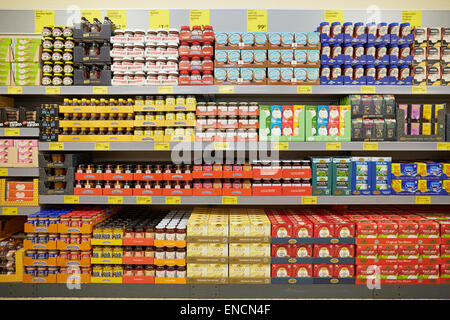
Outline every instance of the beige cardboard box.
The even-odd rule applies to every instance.
[[[213,243],[215,244],[207,244],[207,256],[210,257],[228,257],[228,244],[219,244]]]
[[[250,223],[247,221],[230,221],[230,225],[229,236],[233,237],[234,236],[246,236],[250,235]]]
[[[271,232],[271,226],[269,221],[252,221],[250,224],[250,236],[270,236]]]
[[[250,244],[250,256],[253,257],[270,257],[271,255],[271,244],[269,243],[254,243]]]
[[[229,277],[232,278],[237,278],[250,277],[250,265],[248,264],[230,264],[229,267]]]
[[[228,269],[228,264],[208,264],[207,267],[207,277],[220,277],[218,278],[228,277],[229,270]]]
[[[187,264],[187,277],[191,278],[198,277],[207,277],[208,271],[208,265],[206,264]]]
[[[229,229],[228,224],[227,222],[223,221],[210,221],[212,220],[208,221],[207,231],[207,235],[210,236],[228,236]]]
[[[250,267],[250,277],[261,278],[269,278],[271,275],[271,265],[269,264],[251,264]]]
[[[206,221],[194,220],[193,221],[189,220],[187,226],[187,236],[207,236],[207,232],[208,230],[207,226]]]
[[[229,246],[229,257],[249,257],[250,255],[250,244],[240,243],[230,243]]]
[[[186,255],[190,257],[204,257],[208,256],[208,248],[207,244],[199,243],[187,243],[187,250]]]

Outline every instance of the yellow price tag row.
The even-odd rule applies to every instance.
[[[44,27],[47,26],[54,26],[55,24],[55,11],[51,10],[35,10],[34,15],[34,19],[35,33],[41,34]]]
[[[181,198],[178,196],[166,196],[165,199],[165,204],[181,204]]]
[[[94,94],[107,94],[108,92],[108,87],[104,86],[94,86],[92,87],[93,93]]]
[[[126,29],[127,25],[127,10],[107,10],[107,15],[110,20],[115,24],[118,29]]]
[[[327,142],[326,145],[326,150],[341,150],[341,143],[339,142]]]
[[[22,94],[23,92],[23,87],[19,86],[9,86],[8,89],[8,94]]]
[[[196,25],[201,26],[210,25],[210,10],[206,9],[202,9],[204,10],[190,10],[190,26],[191,28]]]
[[[411,27],[412,28],[417,27],[421,27],[422,25],[422,11],[417,10],[413,11],[402,10],[401,19],[403,24],[404,23],[409,22]]]
[[[364,142],[363,145],[363,150],[378,150],[378,142]]]
[[[149,10],[149,28],[152,29],[169,29],[170,25],[170,11],[168,10]]]
[[[108,204],[123,204],[123,197],[121,196],[108,196]]]
[[[99,151],[106,150],[110,150],[110,143],[95,143],[94,149]]]
[[[415,203],[418,204],[431,204],[431,197],[429,196],[416,196],[415,199]]]
[[[3,207],[2,210],[2,214],[5,215],[16,215],[18,214],[18,210],[17,207]]]
[[[441,143],[437,143],[437,150],[443,151],[450,150],[450,142],[439,142]]]
[[[0,168],[0,176],[7,176],[9,175],[9,171],[8,168]]]
[[[300,94],[312,94],[312,86],[297,86],[297,93]]]
[[[45,94],[60,94],[60,87],[56,86],[47,86],[49,87],[45,87]]]
[[[137,196],[136,199],[136,203],[139,204],[152,204],[152,197],[150,196]]]
[[[229,142],[214,142],[214,150],[226,150],[230,148],[230,146]]]
[[[5,128],[5,136],[20,136],[20,129],[18,128]]]
[[[165,94],[169,94],[173,93],[173,86],[158,86],[158,93]]]
[[[62,142],[50,142],[49,145],[49,150],[60,150],[58,151],[64,150],[64,143]]]
[[[234,86],[219,86],[219,93],[234,93]]]
[[[247,10],[247,32],[267,32],[267,10]]]
[[[425,86],[412,86],[412,94],[426,94],[427,92],[427,87]]]
[[[315,196],[302,196],[301,201],[302,204],[305,205],[313,205],[317,204],[317,197]]]
[[[64,203],[67,204],[79,204],[79,196],[64,196]]]
[[[101,20],[102,19],[101,10],[81,10],[81,16],[86,18],[86,19],[92,23],[94,19],[95,18],[97,18],[99,20]]]
[[[233,196],[222,196],[222,204],[226,204],[230,205],[237,204],[237,197]]]

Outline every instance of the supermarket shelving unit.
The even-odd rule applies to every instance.
[[[0,296],[11,297],[120,297],[138,298],[142,297],[193,298],[434,298],[450,298],[450,285],[382,285],[380,289],[370,289],[362,285],[327,284],[307,285],[278,284],[264,285],[201,285],[81,284],[80,290],[69,290],[65,284],[42,284],[0,283]],[[433,102],[450,104],[450,87],[374,86],[311,86],[310,91],[292,85],[262,86],[243,85],[229,86],[215,86],[132,86],[104,87],[97,90],[89,86],[60,87],[58,95],[41,86],[20,87],[17,92],[15,88],[0,87],[0,95],[12,95],[19,101],[32,101],[36,105],[44,101],[61,101],[66,96],[76,97],[94,95],[99,97],[108,96],[162,95],[166,94],[203,96],[207,101],[221,100],[226,101],[255,101],[271,103],[330,103],[338,97],[353,94],[393,94],[401,100],[411,103]],[[57,143],[39,142],[39,150],[47,152],[94,152],[105,159],[118,159],[117,155],[130,160],[149,151],[152,159],[161,158],[170,159],[170,151],[187,149],[192,151],[209,150],[255,151],[272,148],[280,150],[281,157],[315,155],[312,151],[324,154],[362,154],[373,155],[380,153],[412,159],[421,157],[450,159],[450,142],[380,142],[371,145],[361,142],[341,142],[338,147],[324,142],[254,143],[182,143],[114,142],[98,144],[94,142],[71,142]],[[301,31],[313,31],[323,19],[323,10],[285,10],[269,9],[268,14],[268,32],[296,30]],[[361,205],[382,204],[388,205],[425,203],[433,205],[450,205],[450,196],[429,196],[429,202],[414,196],[350,196],[344,197],[318,196],[317,205],[357,204]],[[246,10],[236,9],[210,10],[210,23],[216,31],[246,31]],[[0,29],[2,33],[34,33],[33,10],[0,11]],[[82,196],[42,195],[40,199],[40,205],[81,204],[110,204],[109,196]],[[237,205],[310,205],[309,197],[237,197]],[[450,20],[450,11],[422,11],[422,26],[446,26]],[[127,10],[127,28],[147,29],[149,20],[147,10]],[[224,197],[198,197],[180,196],[179,205],[224,205]],[[172,9],[170,13],[170,26],[176,28],[189,24],[189,9]],[[381,10],[379,19],[386,22],[401,21],[401,10]],[[367,21],[367,14],[365,10],[345,10],[346,21]],[[65,24],[70,14],[65,10],[55,10],[55,24]],[[116,204],[136,205],[138,201],[136,196],[114,198]],[[17,136],[38,137],[38,129],[21,128]],[[167,200],[165,196],[151,196],[151,205],[165,206]],[[17,214],[26,215],[37,211],[40,207],[18,207]],[[0,127],[0,136],[11,136],[11,132]],[[233,15],[233,24],[229,25],[229,15]],[[168,208],[176,208],[177,204],[171,204]],[[106,10],[102,10],[102,16],[107,15]],[[125,153],[120,151],[142,151]],[[21,20],[21,24],[13,23]]]

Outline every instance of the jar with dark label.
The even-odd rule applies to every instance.
[[[364,75],[364,69],[362,65],[355,65],[353,68],[353,80],[360,80]]]
[[[52,81],[52,85],[56,86],[60,86],[63,82],[63,75],[59,73],[55,74],[54,75]]]
[[[50,49],[43,49],[42,55],[41,56],[41,60],[44,61],[50,61],[52,58],[52,50]]]
[[[165,253],[165,259],[175,259],[175,247],[167,247]]]
[[[146,265],[145,267],[144,274],[145,276],[150,277],[154,277],[155,275],[155,269],[153,265]]]
[[[176,277],[176,273],[175,266],[171,265],[170,266],[166,266],[166,278],[174,278]]]
[[[380,59],[384,57],[387,53],[387,49],[385,45],[378,45],[376,46],[375,47],[375,57],[376,59]]]
[[[59,49],[54,49],[52,55],[51,59],[53,60],[51,61],[61,61],[63,58],[63,50]],[[44,60],[44,56],[43,59],[43,61],[45,61],[47,60]]]
[[[342,75],[350,78],[351,80],[353,77],[353,70],[352,65],[343,65],[342,70]]]
[[[331,55],[330,55],[332,59],[336,59],[338,56],[342,54],[342,47],[338,44],[333,44],[331,47]]]
[[[127,277],[131,277],[134,276],[134,272],[133,272],[134,270],[132,265],[125,265],[124,268],[124,272],[123,270],[124,274],[123,275]]]
[[[145,248],[144,255],[146,257],[154,257],[155,253],[155,248],[152,246],[148,246]]]
[[[44,26],[42,31],[41,33],[43,37],[48,37],[52,36],[52,27],[50,26]]]
[[[376,49],[375,51],[375,46],[371,44],[367,44],[369,45],[366,45],[365,50],[365,55],[375,57]]]
[[[178,259],[185,259],[186,257],[186,247],[176,247],[175,250],[175,258]]]
[[[72,73],[65,73],[63,79],[63,85],[69,86],[67,85],[72,85],[74,81],[74,77]]]
[[[354,24],[353,31],[353,37],[357,38],[364,34],[365,32],[364,23],[360,22],[358,22]]]
[[[380,65],[376,67],[376,74],[375,79],[378,80],[382,80],[386,77],[387,73],[387,69],[385,65]]]
[[[364,54],[364,46],[362,45],[355,45],[353,51],[353,58],[356,59],[360,59]]]
[[[123,255],[125,257],[132,257],[134,256],[134,252],[133,247],[129,246],[125,246],[124,248]]]
[[[64,67],[67,62],[57,61],[55,62],[54,63],[53,68],[53,72],[56,73],[63,73],[64,71]]]
[[[400,65],[399,68],[399,80],[406,80],[406,78],[410,76],[410,69],[408,65]]]
[[[322,67],[320,71],[321,72],[320,75],[321,77],[325,77],[328,81],[330,78],[330,67],[325,65],[323,66]]]
[[[54,26],[52,32],[52,36],[55,37],[61,37],[63,34],[63,27],[61,26]]]
[[[166,270],[164,265],[156,265],[155,272],[155,277],[160,278],[165,278],[166,276]]]
[[[155,259],[165,259],[165,251],[164,247],[156,247],[155,250]]]
[[[44,37],[44,41],[43,39],[42,45],[43,49],[52,49],[54,44],[54,38],[52,37]]]
[[[53,47],[56,49],[63,49],[65,47],[64,42],[64,38],[60,37],[56,37],[54,40]]]
[[[52,74],[50,73],[44,73],[41,81],[42,85],[47,86],[52,84]]]
[[[144,276],[144,266],[140,265],[137,265],[134,270],[134,276],[136,277],[140,277]]]
[[[338,77],[341,76],[341,70],[342,72],[340,65],[332,65],[330,71],[330,79],[335,80],[337,80]]]

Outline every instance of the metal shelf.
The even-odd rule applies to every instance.
[[[3,215],[29,215],[38,212],[40,209],[40,207],[24,207],[16,206],[18,207],[10,206],[1,206],[0,209],[0,214]]]
[[[146,94],[150,95],[155,94],[251,94],[262,94],[266,95],[271,94],[298,94],[298,86],[294,85],[243,85],[227,86],[232,88],[227,88],[226,92],[221,92],[223,86],[213,85],[207,86],[164,86],[165,88],[169,87],[174,88],[169,90],[174,92],[167,92],[166,89],[160,89],[160,86],[111,86],[107,87],[107,95],[123,95]],[[363,93],[362,86],[333,86],[318,85],[312,86],[312,92],[306,95],[315,94],[321,95],[326,94],[359,94]],[[369,86],[375,88],[375,92],[370,93],[383,94],[413,94],[412,90],[413,86]],[[93,94],[94,86],[61,86],[59,95],[86,95]],[[22,86],[22,94],[29,95],[44,95],[46,91],[46,86]],[[446,86],[428,86],[425,93],[419,93],[428,95],[441,94],[450,94],[450,87]],[[0,86],[0,94],[8,94],[8,86]]]
[[[317,205],[378,205],[382,204],[387,205],[409,205],[416,204],[416,196],[317,196]],[[302,205],[302,196],[237,196],[237,205]],[[181,203],[178,205],[222,205],[222,196],[179,196]],[[79,204],[115,204],[113,198],[108,202],[109,196],[76,196],[79,200]],[[39,200],[40,204],[64,204],[64,195],[40,195]],[[430,204],[450,205],[450,196],[430,196]],[[122,205],[132,205],[137,204],[137,196],[111,196],[114,198],[122,198]],[[167,199],[172,200],[173,196],[169,197],[163,196],[153,196],[151,201],[153,205],[171,204],[172,203],[166,203]]]
[[[335,143],[319,142],[290,142],[286,143],[264,142],[239,142],[235,143],[229,142],[185,142],[155,143],[161,147],[161,145],[169,145],[169,150],[163,150],[157,146],[156,150],[154,142],[109,142],[109,151],[167,151],[174,150],[184,151],[189,150],[193,151],[212,150],[234,150],[238,151],[249,150],[273,150],[278,149],[281,151],[336,151]],[[449,151],[450,143],[424,142],[380,142],[376,143],[352,142],[340,142],[340,151]],[[104,149],[105,143],[103,143],[97,148],[95,142],[58,142],[64,145],[64,151],[108,151]],[[39,151],[52,151],[50,148],[50,142],[39,142]],[[288,149],[283,149],[286,145]]]
[[[39,128],[0,128],[0,137],[9,137],[13,138],[18,136],[21,137],[39,137]],[[11,131],[13,130],[19,130],[19,134],[13,134],[10,132],[6,135],[5,131]]]
[[[39,177],[39,168],[0,168],[0,177]],[[7,171],[7,175],[3,175],[1,171],[6,169]]]
[[[325,284],[279,285],[275,284],[265,285],[186,285],[150,284],[80,284],[80,290],[69,290],[66,284],[34,284],[12,283],[0,283],[0,297],[69,297],[114,298],[317,298],[344,298],[407,299],[450,299],[450,285],[381,285],[381,289],[368,289],[365,285]]]

